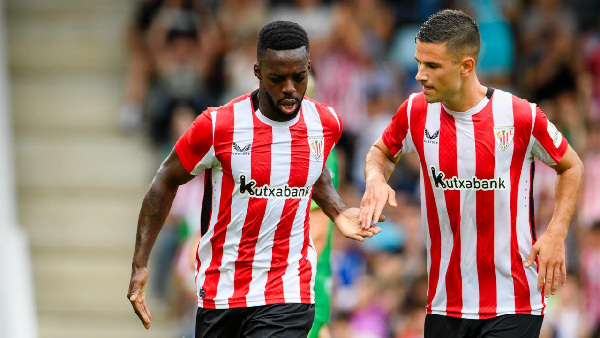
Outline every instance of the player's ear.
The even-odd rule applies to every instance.
[[[472,57],[468,56],[464,57],[461,63],[461,76],[465,77],[472,73],[475,69],[475,61]]]
[[[311,66],[311,62],[312,61],[308,60],[308,74],[312,73],[311,72],[312,67]]]
[[[257,61],[254,65],[254,73],[257,79],[262,80],[262,77],[260,71],[260,67],[258,62]]]

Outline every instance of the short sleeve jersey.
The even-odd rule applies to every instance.
[[[175,150],[185,169],[194,176],[205,171],[209,174],[210,210],[202,210],[210,214],[208,227],[198,247],[196,280],[199,307],[222,309],[286,303],[314,303],[313,289],[316,266],[316,254],[309,233],[309,208],[313,185],[320,176],[329,154],[342,133],[342,122],[332,108],[305,97],[298,115],[290,121],[278,122],[268,119],[258,108],[258,91],[237,98],[223,107],[210,108],[199,116],[176,144]]]
[[[422,93],[412,95],[400,107],[382,136],[383,141],[393,155],[414,152],[418,154],[421,170],[421,202],[422,224],[426,239],[429,282],[427,312],[471,319],[483,319],[505,314],[542,314],[545,306],[542,294],[537,291],[537,262],[526,269],[523,264],[536,240],[533,216],[532,184],[534,176],[534,156],[550,166],[560,162],[568,147],[567,141],[537,106],[504,91],[489,89],[485,98],[475,107],[466,112],[453,112],[439,103],[427,104]]]

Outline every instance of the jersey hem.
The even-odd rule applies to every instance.
[[[529,311],[508,311],[497,313],[486,313],[482,314],[478,313],[458,313],[454,312],[438,311],[432,310],[428,313],[437,315],[441,315],[455,318],[470,319],[477,319],[475,320],[488,319],[506,315],[523,314],[527,314],[541,316],[542,314],[542,309],[536,309]]]
[[[228,309],[260,306],[291,303],[294,304],[314,304],[314,296],[311,297],[309,302],[304,301],[299,297],[286,297],[272,298],[252,300],[247,300],[243,299],[236,301],[230,301],[226,300],[218,301],[214,301],[215,309]],[[200,299],[198,303],[198,308],[203,308],[203,303]],[[209,307],[212,309],[214,307]]]

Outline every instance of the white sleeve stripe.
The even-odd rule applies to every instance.
[[[408,130],[409,133],[410,131],[410,117],[412,106],[412,104],[414,97],[418,94],[414,93],[409,96],[407,111]]]
[[[340,126],[340,124],[339,119],[336,112],[335,111],[332,107],[328,107],[328,108],[331,113],[335,118],[338,125],[338,129],[342,128]]]
[[[215,136],[216,120],[217,110],[213,110],[215,111],[211,111],[211,115],[212,129],[212,143],[214,147],[215,141]]]

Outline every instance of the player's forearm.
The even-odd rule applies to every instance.
[[[374,179],[382,179],[382,178],[386,181],[388,180],[395,167],[395,163],[390,159],[386,155],[384,152],[374,145],[372,146],[367,155],[365,165],[365,178],[367,182]]]
[[[135,248],[132,265],[136,267],[146,267],[152,248],[169,212],[178,188],[178,184],[169,184],[159,170],[144,198],[138,220]]]
[[[571,220],[575,212],[580,189],[583,177],[583,165],[580,161],[576,161],[574,165],[567,169],[557,175],[555,194],[555,205],[553,217],[548,227],[548,231],[563,237],[566,237]]]
[[[326,215],[333,221],[342,212],[347,209],[347,207],[335,189],[332,182],[329,170],[325,168],[313,188],[312,198]]]

